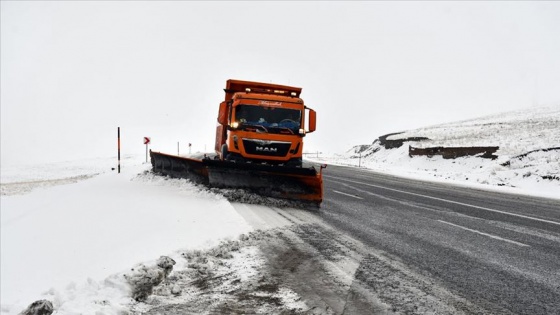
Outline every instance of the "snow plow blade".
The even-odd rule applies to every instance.
[[[178,178],[185,178],[211,187],[222,188],[245,189],[256,193],[260,195],[313,203],[318,205],[322,202],[323,196],[322,167],[318,172],[314,167],[290,167],[248,163],[238,163],[207,158],[198,159],[183,157],[150,151],[152,167],[154,172]]]
[[[208,176],[207,171],[201,160],[181,157],[157,152],[150,151],[151,162],[153,171],[156,173],[167,175],[174,178],[182,178],[189,179],[197,183],[208,185]]]

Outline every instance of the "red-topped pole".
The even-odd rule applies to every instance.
[[[150,137],[144,137],[144,143],[146,146],[146,164],[148,161],[148,146],[150,142]]]

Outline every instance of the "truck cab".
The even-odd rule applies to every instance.
[[[316,112],[305,106],[304,101],[300,98],[301,88],[272,84],[235,80],[228,80],[226,84],[224,101],[220,104],[216,134],[215,150],[221,160],[243,163],[264,163],[268,164],[301,167],[303,148],[303,139],[307,133],[315,131],[316,127]],[[308,129],[305,128],[307,122]]]

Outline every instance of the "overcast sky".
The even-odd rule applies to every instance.
[[[559,105],[560,98],[560,2],[481,2],[364,2],[277,1],[273,2],[93,1],[1,1],[1,165],[71,160],[79,158],[116,156],[116,128],[121,126],[123,153],[143,153],[142,136],[151,136],[154,149],[174,154],[180,141],[181,153],[187,153],[187,143],[191,142],[193,151],[213,150],[218,103],[223,100],[223,89],[227,78],[268,82],[303,87],[302,98],[318,112],[318,130],[306,138],[305,151],[342,152],[357,144],[367,144],[383,134],[539,105]]]

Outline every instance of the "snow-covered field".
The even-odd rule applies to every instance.
[[[323,163],[358,166],[378,171],[402,176],[428,180],[443,181],[486,189],[496,189],[516,193],[556,198],[560,198],[560,106],[534,108],[491,116],[406,131],[386,138],[392,140],[419,137],[425,137],[431,140],[405,142],[401,148],[385,149],[372,134],[372,144],[357,146],[342,154],[335,154],[316,157],[310,156],[312,160]],[[444,159],[440,156],[409,156],[409,145],[418,148],[443,146],[447,147],[500,146],[496,153],[499,157],[493,160],[476,157],[464,157],[453,159]]]
[[[130,289],[121,274],[141,262],[150,262],[166,254],[180,261],[177,251],[203,249],[216,245],[224,239],[232,239],[252,230],[224,197],[201,189],[184,180],[170,180],[144,172],[152,166],[143,163],[142,158],[128,157],[122,161],[122,174],[110,170],[118,163],[113,159],[97,159],[79,162],[51,164],[29,168],[2,168],[1,225],[1,314],[18,314],[33,301],[45,298],[53,302],[59,314],[93,314],[97,311],[114,314],[130,301]]]

